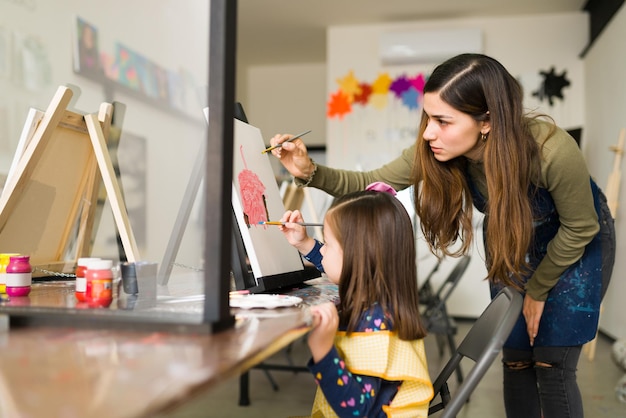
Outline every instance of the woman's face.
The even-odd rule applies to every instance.
[[[338,284],[342,270],[343,260],[343,250],[331,229],[325,221],[324,230],[324,244],[321,248],[320,251],[323,257],[322,260],[322,264],[324,271],[328,278],[333,283]]]
[[[436,160],[443,162],[449,161],[460,156],[464,156],[473,160],[482,160],[483,144],[480,139],[481,133],[488,134],[490,126],[488,122],[478,122],[468,115],[455,109],[441,99],[439,93],[425,93],[423,101],[423,109],[427,117],[428,121],[423,137],[429,144]]]

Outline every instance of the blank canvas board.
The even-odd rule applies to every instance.
[[[237,221],[255,279],[267,276],[304,270],[304,266],[299,252],[291,246],[277,226],[258,225],[259,221],[279,221],[285,211],[275,176],[269,159],[274,157],[270,153],[262,154],[265,147],[261,131],[253,126],[235,119],[233,166],[233,185],[232,202]]]
[[[7,180],[6,186],[0,198],[0,249],[6,252],[15,252],[30,255],[31,265],[52,271],[71,270],[74,260],[66,253],[74,238],[76,223],[80,214],[86,186],[86,180],[97,167],[95,160],[89,157],[93,150],[82,115],[65,109],[65,105],[55,103],[68,99],[68,88],[60,88],[46,114],[59,119],[56,123],[47,123],[43,112],[32,109],[28,115]]]

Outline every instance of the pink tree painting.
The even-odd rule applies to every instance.
[[[265,186],[254,172],[248,169],[243,150],[243,146],[240,146],[240,153],[245,168],[238,175],[238,180],[245,221],[248,226],[253,225],[257,225],[261,222],[269,220],[269,214],[267,209],[265,193]]]

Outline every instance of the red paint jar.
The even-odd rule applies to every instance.
[[[88,263],[95,260],[100,260],[100,258],[79,258],[77,262],[77,266],[75,272],[76,279],[75,280],[75,295],[76,299],[80,302],[85,302],[86,300],[85,296],[86,290],[86,283],[87,283],[85,274],[87,269]]]
[[[17,297],[22,296],[26,296],[31,292],[32,276],[32,268],[30,264],[30,256],[26,255],[18,255],[16,256],[11,256],[8,264],[6,268],[6,291],[7,295]]]
[[[85,300],[89,307],[95,308],[98,307],[108,307],[112,303],[113,295],[113,283],[112,260],[94,260],[88,263],[87,269],[85,274],[86,280]]]
[[[11,256],[16,256],[21,255],[18,253],[0,253],[0,294],[6,294],[6,267],[8,266]]]

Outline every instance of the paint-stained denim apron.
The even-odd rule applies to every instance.
[[[583,344],[593,339],[598,326],[600,303],[610,279],[614,260],[615,248],[615,234],[613,222],[605,197],[594,181],[590,179],[594,200],[594,204],[601,228],[599,232],[587,246],[581,258],[563,272],[554,288],[550,290],[540,322],[538,334],[535,340],[535,346],[574,346]],[[546,254],[548,244],[556,234],[560,224],[553,199],[546,189],[539,188],[533,196],[533,207],[535,220],[534,241],[526,257],[533,272]],[[510,336],[505,344],[507,348],[527,350],[530,346],[524,317],[521,314]],[[484,213],[487,203],[468,176],[474,204],[478,210]],[[502,284],[490,284],[492,298],[501,289]],[[524,277],[524,283],[530,278],[530,274]]]

